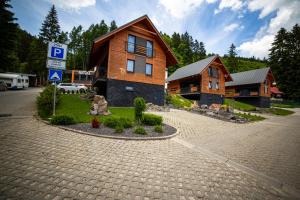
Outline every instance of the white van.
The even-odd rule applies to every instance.
[[[24,89],[29,87],[29,80],[28,76],[20,74],[1,73],[0,73],[0,80],[6,83],[8,89]]]

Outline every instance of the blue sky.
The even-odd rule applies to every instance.
[[[93,23],[99,23],[103,18],[108,25],[111,20],[116,20],[118,26],[119,26],[145,14],[149,16],[157,28],[161,31],[170,34],[174,32],[184,33],[186,30],[196,39],[205,43],[207,51],[222,55],[227,52],[231,43],[234,43],[237,47],[239,55],[244,56],[267,57],[268,51],[276,33],[281,26],[289,29],[296,23],[300,23],[300,0],[150,0],[58,0],[12,0],[11,3],[19,24],[25,30],[35,35],[38,35],[40,27],[52,4],[56,6],[61,29],[65,31],[70,31],[73,26],[81,25],[86,29]]]

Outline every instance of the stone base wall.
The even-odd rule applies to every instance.
[[[144,98],[146,102],[150,102],[156,105],[163,105],[164,103],[164,85],[160,85],[141,83],[125,81],[111,79],[107,79],[107,99],[108,105],[113,106],[133,106],[133,102],[135,97],[142,97]]]
[[[250,98],[244,97],[240,98],[236,97],[235,100],[249,104],[250,104],[257,107],[266,108],[270,108],[271,104],[270,97],[266,97],[260,96],[258,97],[248,97]]]
[[[199,104],[202,105],[204,104],[210,106],[212,104],[223,104],[224,102],[224,96],[222,95],[217,94],[201,93],[200,95],[200,99]]]

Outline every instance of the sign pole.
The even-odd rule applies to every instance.
[[[55,112],[56,100],[56,81],[54,81],[54,93],[53,97],[54,95],[53,100],[53,116],[55,116]]]

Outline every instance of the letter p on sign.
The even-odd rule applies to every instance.
[[[53,47],[51,49],[51,57],[59,58],[63,58],[64,56],[64,49],[63,48]]]

